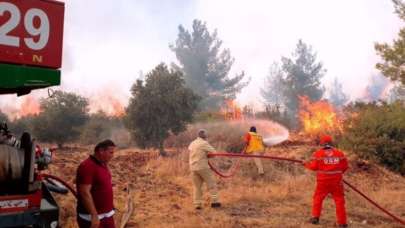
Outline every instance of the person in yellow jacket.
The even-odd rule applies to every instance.
[[[190,144],[188,148],[190,152],[189,161],[190,169],[193,183],[194,187],[194,191],[193,198],[195,209],[199,210],[202,209],[203,200],[202,197],[202,186],[204,182],[205,182],[210,192],[211,200],[211,207],[215,208],[218,207],[222,207],[218,200],[218,195],[216,183],[213,176],[208,163],[208,159],[207,154],[210,152],[215,152],[215,150],[207,141],[207,131],[201,128],[198,132],[198,137],[192,142]]]
[[[244,137],[244,140],[246,144],[246,148],[245,153],[247,154],[258,155],[262,155],[264,152],[265,147],[263,141],[262,136],[257,133],[256,128],[255,126],[252,126],[249,131]],[[262,163],[260,158],[254,158],[254,161],[257,167],[259,175],[264,175],[264,171]]]

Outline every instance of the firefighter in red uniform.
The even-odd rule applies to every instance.
[[[318,224],[321,213],[323,200],[329,194],[331,194],[335,202],[336,208],[336,216],[339,227],[347,227],[344,192],[342,177],[343,173],[348,169],[348,163],[345,154],[332,146],[332,137],[328,135],[320,137],[320,144],[323,148],[315,152],[309,162],[304,162],[304,166],[309,169],[317,172],[317,184],[313,199],[312,217],[310,221],[313,224]]]

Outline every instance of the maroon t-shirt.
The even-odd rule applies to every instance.
[[[77,171],[76,182],[76,187],[80,184],[87,184],[92,186],[90,191],[98,214],[110,212],[114,208],[113,203],[113,198],[112,179],[111,174],[106,164],[99,162],[95,157],[91,156],[82,162],[79,166]],[[80,195],[78,195],[77,213],[89,214],[83,205]]]

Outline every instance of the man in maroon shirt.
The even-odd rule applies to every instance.
[[[114,213],[112,181],[111,174],[107,164],[112,159],[116,145],[109,139],[101,142],[96,145],[94,150],[94,154],[82,162],[77,169],[76,184],[78,196],[77,211],[77,220],[80,228],[115,228],[115,225],[113,217]]]

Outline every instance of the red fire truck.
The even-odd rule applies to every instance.
[[[52,0],[0,0],[0,94],[15,94],[19,96],[27,94],[33,90],[53,86],[60,85],[61,71],[64,16],[64,3]],[[62,193],[67,193],[67,189],[58,182],[52,181],[58,178],[41,174],[41,170],[45,169],[51,160],[52,150],[41,148],[33,142],[29,133],[25,133],[20,137],[13,136],[9,131],[6,123],[0,123],[0,227],[59,227],[59,207],[52,196],[51,191]]]

